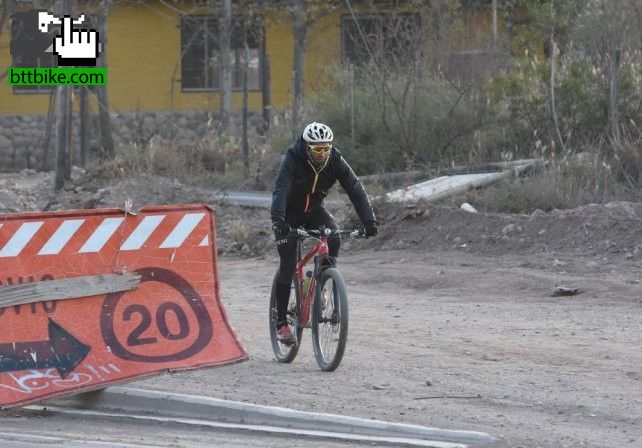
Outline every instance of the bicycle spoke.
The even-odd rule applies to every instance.
[[[322,370],[329,371],[335,370],[340,363],[343,356],[346,344],[348,327],[348,300],[344,281],[339,272],[334,268],[330,268],[321,274],[320,283],[320,289],[317,296],[318,301],[314,308],[313,345],[317,361]]]
[[[336,290],[333,279],[329,279],[325,284],[320,296],[321,302],[321,309],[319,327],[319,343],[322,355],[327,360],[331,360],[335,357],[340,327],[340,317],[339,312],[335,307],[335,300]]]

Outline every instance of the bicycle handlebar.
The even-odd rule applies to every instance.
[[[327,236],[325,237],[345,235],[357,238],[366,238],[363,229],[345,230],[335,230],[331,229],[317,230],[312,229],[306,230],[298,228],[291,229],[289,236],[290,235],[294,235],[305,238],[312,237]]]

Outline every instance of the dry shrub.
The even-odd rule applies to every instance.
[[[241,154],[240,138],[210,132],[201,139],[193,142],[187,142],[162,138],[158,136],[153,136],[145,147],[134,146],[121,150],[114,159],[100,162],[87,169],[94,175],[106,179],[120,179],[140,174],[154,174],[177,179],[187,184],[205,184],[223,187],[240,184],[247,177]],[[258,146],[255,142],[254,147]]]
[[[140,173],[149,173],[149,162],[143,151],[136,148],[128,148],[110,160],[100,160],[92,162],[87,166],[86,174],[83,176],[86,182],[92,180],[99,183],[102,181],[112,181],[127,178]]]
[[[468,201],[481,211],[488,212],[517,213],[529,213],[537,209],[546,210],[572,208],[591,203],[600,203],[621,200],[640,201],[641,191],[630,187],[620,180],[621,172],[602,157],[592,154],[583,153],[579,155],[552,159],[542,168],[531,173],[526,177],[503,181],[483,189],[469,192],[464,198],[452,198],[451,202]]]
[[[201,139],[192,144],[166,140],[156,137],[152,138],[146,151],[148,158],[148,172],[174,177],[193,183],[196,179],[206,178],[214,175],[219,176],[227,175],[238,166],[240,157],[240,143],[238,139],[227,136],[221,136],[211,131]]]
[[[642,190],[642,135],[635,139],[629,137],[614,139],[611,145],[613,153],[613,166],[621,181],[625,183],[629,188],[634,189]]]
[[[402,204],[391,202],[387,199],[386,192],[388,190],[379,183],[372,183],[367,186],[367,193],[374,211],[376,219],[381,227],[381,231],[384,231],[387,225],[396,218],[404,207]],[[340,225],[347,229],[358,228],[362,228],[363,224],[357,214],[353,206],[345,197],[348,202],[347,208],[343,210],[343,215]]]
[[[240,245],[244,243],[249,239],[251,232],[250,228],[243,219],[238,218],[230,221],[228,234],[236,244]]]

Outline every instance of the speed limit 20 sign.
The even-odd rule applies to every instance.
[[[0,407],[6,408],[163,372],[226,364],[247,359],[247,354],[229,324],[220,300],[216,257],[215,218],[212,210],[204,205],[146,207],[136,214],[110,209],[0,215]]]

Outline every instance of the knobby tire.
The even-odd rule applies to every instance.
[[[335,268],[327,268],[322,272],[318,284],[312,316],[312,331],[314,354],[320,368],[325,371],[333,371],[338,367],[343,357],[347,340],[348,328],[348,298],[345,283],[339,271]],[[332,289],[331,297],[327,296]],[[327,291],[324,297],[324,287]]]
[[[298,281],[296,275],[293,276],[294,294],[294,299],[291,294],[288,309],[288,314],[287,319],[293,333],[296,337],[297,343],[291,346],[288,346],[279,342],[276,336],[277,315],[276,310],[276,283],[278,279],[278,270],[273,281],[271,292],[269,310],[269,327],[271,340],[273,351],[278,362],[285,363],[289,363],[293,361],[297,355],[299,350],[303,329],[298,326],[298,311],[300,308],[300,295],[296,283]]]

